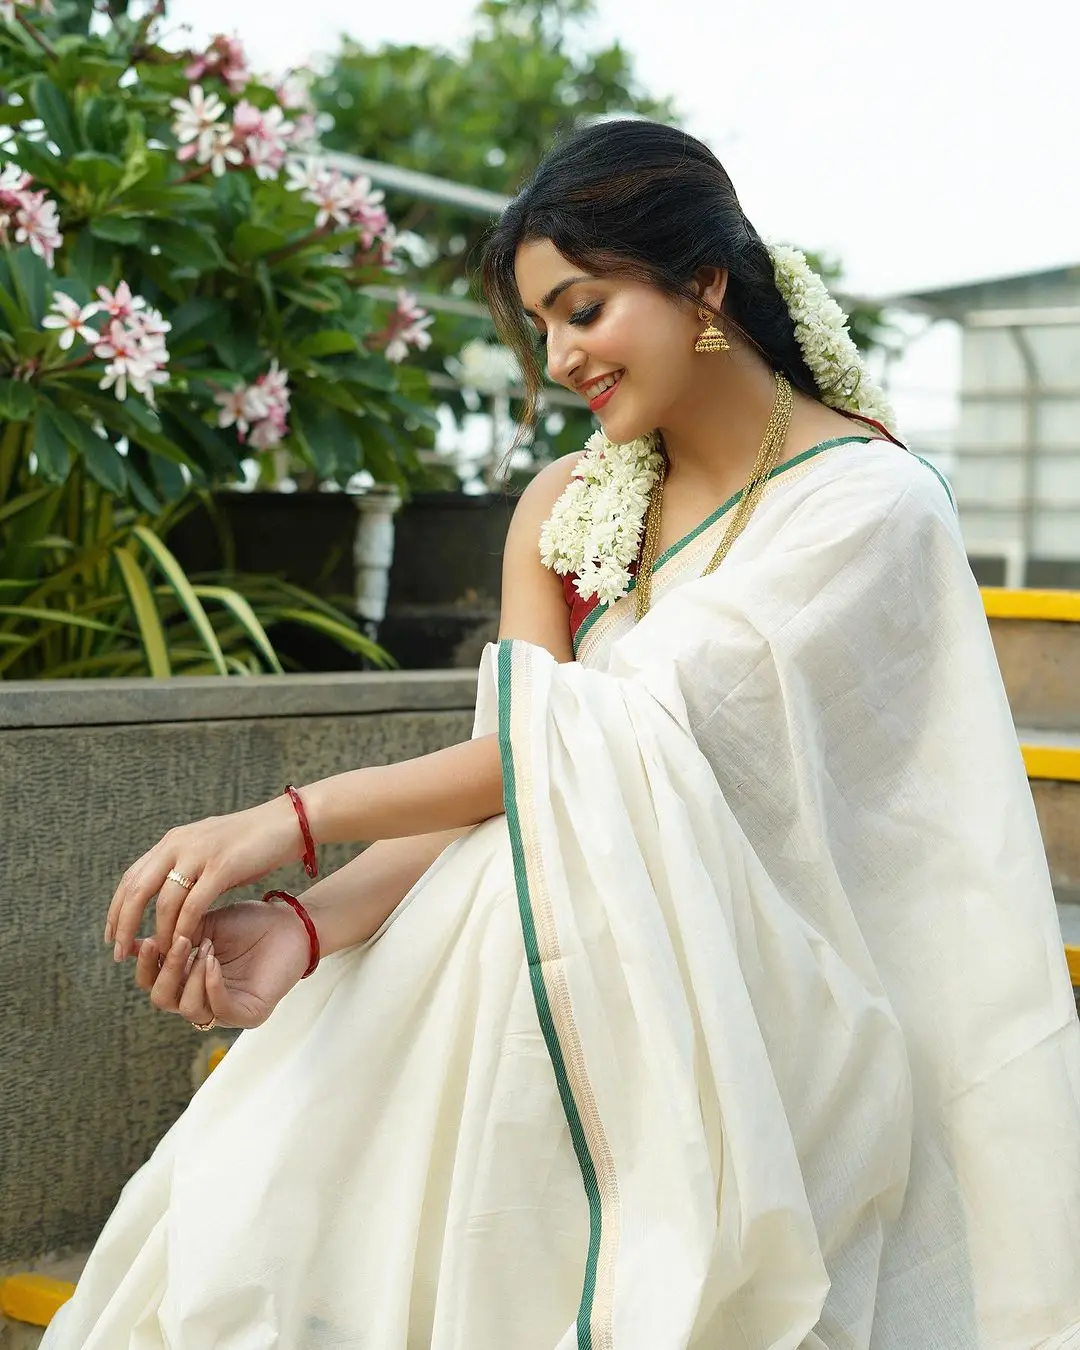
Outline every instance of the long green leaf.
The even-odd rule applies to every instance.
[[[195,585],[193,589],[201,599],[216,600],[231,611],[259,650],[270,669],[279,675],[284,671],[263,626],[248,601],[235,591],[226,587],[210,585]]]
[[[23,512],[32,508],[44,498],[52,494],[57,490],[51,485],[46,485],[29,491],[0,506],[0,523]]]
[[[115,626],[62,610],[24,606],[12,606],[0,605],[0,614],[23,618],[34,618],[43,622],[109,633],[117,632]]]
[[[361,633],[345,624],[310,610],[281,609],[275,616],[278,621],[290,621],[305,625],[332,637],[349,650],[364,656],[383,668],[394,668],[397,664],[389,653]]]
[[[190,617],[219,674],[225,675],[229,673],[227,663],[206,612],[181,566],[169,549],[145,526],[135,525],[132,532],[152,555]]]
[[[172,674],[167,643],[157,606],[149,585],[129,548],[114,549],[113,556],[120,571],[127,590],[142,642],[148,669],[153,678],[167,678]]]

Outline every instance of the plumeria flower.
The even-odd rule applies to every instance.
[[[290,403],[290,393],[288,387],[288,372],[281,370],[275,357],[268,369],[251,385],[240,384],[232,389],[215,393],[215,401],[219,407],[218,426],[224,428],[235,425],[239,442],[246,443],[250,439],[250,444],[259,451],[275,448],[288,434],[287,420]]]
[[[231,129],[224,128],[214,133],[208,142],[199,141],[198,163],[209,163],[213,176],[220,177],[224,175],[230,165],[237,166],[243,164],[245,156],[243,151],[234,141]]]
[[[90,326],[88,320],[103,310],[97,302],[82,306],[69,295],[59,291],[54,293],[50,307],[56,312],[48,315],[42,320],[42,328],[60,330],[59,347],[63,350],[70,350],[77,336],[88,343],[96,343],[100,337],[98,331]]]
[[[17,243],[28,243],[33,252],[43,259],[48,267],[53,268],[55,251],[63,243],[56,204],[42,191],[34,192],[24,191],[19,194],[20,204],[15,213],[15,239]]]
[[[0,172],[0,194],[9,193],[18,193],[23,191],[31,185],[32,181],[31,174],[24,172],[16,163],[7,163]]]
[[[94,356],[109,362],[98,388],[106,390],[115,386],[116,397],[121,401],[125,401],[128,379],[142,378],[148,374],[152,367],[143,352],[137,336],[131,332],[118,320],[113,320],[109,325],[106,333],[94,348]]]
[[[170,100],[170,105],[177,113],[172,129],[182,147],[195,146],[195,150],[187,150],[179,157],[189,158],[198,153],[199,162],[206,162],[205,148],[225,127],[220,120],[225,111],[225,103],[215,94],[206,95],[201,85],[195,84],[190,88],[188,99],[177,98]]]
[[[402,362],[407,357],[409,348],[413,346],[422,351],[430,346],[432,338],[427,330],[433,322],[433,317],[419,306],[415,296],[400,288],[397,297],[397,307],[385,332],[387,339],[384,354],[387,360],[395,364]]]
[[[276,448],[287,434],[287,426],[285,414],[279,409],[274,409],[269,415],[256,424],[252,430],[249,443],[254,448],[258,450],[267,450]]]
[[[252,76],[240,38],[217,34],[206,51],[189,64],[185,71],[186,78],[190,81],[198,81],[208,74],[216,75],[224,81],[233,93],[241,92],[251,80]]]
[[[233,120],[233,132],[235,140],[244,145],[249,160],[259,178],[266,180],[277,178],[286,160],[290,141],[291,125],[285,121],[281,107],[275,106],[263,111],[243,99],[237,106]]]
[[[115,291],[111,292],[104,286],[98,287],[96,292],[101,302],[101,308],[114,320],[123,320],[131,318],[136,312],[145,308],[146,304],[145,299],[132,293],[127,282],[122,279]]]
[[[310,112],[313,110],[307,81],[297,73],[293,72],[277,85],[274,91],[282,108],[292,111]]]

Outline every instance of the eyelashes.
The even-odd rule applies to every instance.
[[[603,308],[603,304],[599,302],[594,302],[575,311],[569,316],[568,323],[575,326],[587,326],[598,318]],[[547,342],[547,333],[536,332],[536,346],[540,349],[546,348]]]

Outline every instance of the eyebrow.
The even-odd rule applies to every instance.
[[[594,281],[594,277],[586,275],[578,275],[563,280],[553,287],[540,301],[540,308],[544,310],[550,309],[557,299],[570,287],[581,282]],[[533,318],[537,317],[534,311],[526,308],[524,313]]]

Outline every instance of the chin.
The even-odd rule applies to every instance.
[[[609,416],[606,408],[598,416],[601,429],[608,440],[615,444],[625,444],[651,433],[657,422],[648,420],[630,409],[618,410],[613,407]]]

